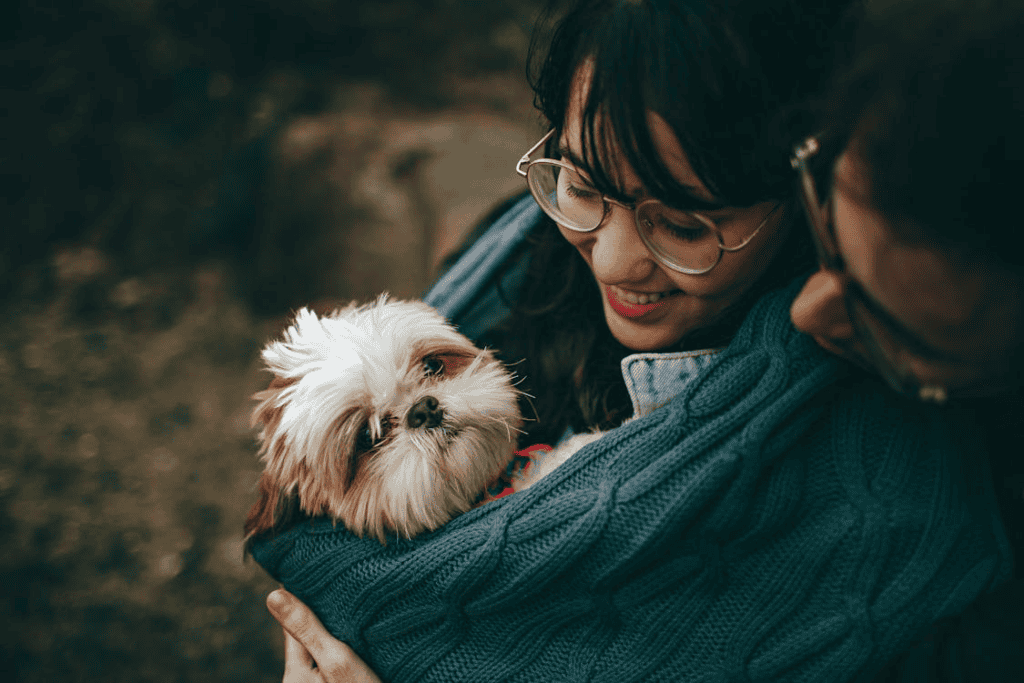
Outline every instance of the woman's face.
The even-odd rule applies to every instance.
[[[885,219],[860,199],[868,196],[852,156],[843,154],[834,169],[831,218],[836,247],[845,263],[847,277],[858,285],[866,298],[899,328],[900,337],[906,339],[897,359],[918,382],[942,385],[954,392],[957,388],[996,389],[1007,380],[1006,372],[1019,348],[1023,333],[1021,279],[975,262],[959,262],[935,247],[905,244],[896,240]],[[823,348],[863,364],[869,355],[847,312],[843,275],[823,269],[811,277],[792,305],[791,314],[796,327],[813,336]]]
[[[588,265],[599,288],[606,320],[612,334],[621,344],[635,351],[653,351],[673,346],[690,333],[710,325],[743,296],[765,271],[775,256],[784,237],[779,227],[783,211],[776,211],[746,247],[734,253],[725,252],[714,270],[702,275],[682,274],[663,265],[650,253],[638,234],[633,211],[613,205],[599,229],[586,234],[559,227],[565,238],[574,245]],[[678,183],[691,189],[693,195],[710,202],[716,200],[695,174],[671,128],[661,116],[652,112],[648,116],[651,135],[662,161]],[[775,206],[771,201],[744,208],[728,207],[702,213],[716,223],[727,245],[737,245],[753,233]],[[578,77],[558,146],[564,160],[583,158],[581,113],[586,92],[585,82]],[[620,193],[632,201],[650,198],[636,174],[620,153],[613,152],[605,170],[609,177],[616,179]]]

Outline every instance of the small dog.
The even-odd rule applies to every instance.
[[[282,339],[268,344],[261,355],[274,377],[268,388],[254,395],[253,426],[262,425],[260,455],[266,466],[259,484],[259,498],[244,524],[247,539],[277,527],[295,504],[306,515],[327,515],[360,536],[369,534],[384,542],[388,531],[407,538],[438,527],[479,502],[488,486],[510,468],[522,419],[512,376],[490,351],[477,348],[429,305],[414,301],[389,301],[386,294],[370,305],[351,305],[322,318],[302,308]],[[513,488],[520,491],[540,479],[596,435],[582,435],[513,477]]]

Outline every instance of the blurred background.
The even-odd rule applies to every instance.
[[[280,681],[283,668],[280,631],[263,602],[275,585],[251,560],[243,561],[241,527],[259,471],[248,397],[267,383],[257,352],[297,306],[365,300],[383,291],[415,297],[431,282],[438,260],[491,205],[523,187],[513,164],[542,131],[524,75],[527,45],[540,0],[85,0],[79,3],[11,0],[0,11],[2,149],[0,163],[0,679],[15,681]]]

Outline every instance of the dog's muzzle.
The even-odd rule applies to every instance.
[[[425,396],[416,402],[410,409],[407,415],[407,423],[410,428],[433,428],[441,426],[444,416],[444,412],[436,398],[432,396]]]

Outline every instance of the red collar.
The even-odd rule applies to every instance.
[[[515,492],[514,482],[521,480],[532,464],[537,455],[554,450],[551,446],[544,444],[536,444],[515,452],[514,456],[505,469],[488,487],[480,503],[487,502],[501,498]]]

